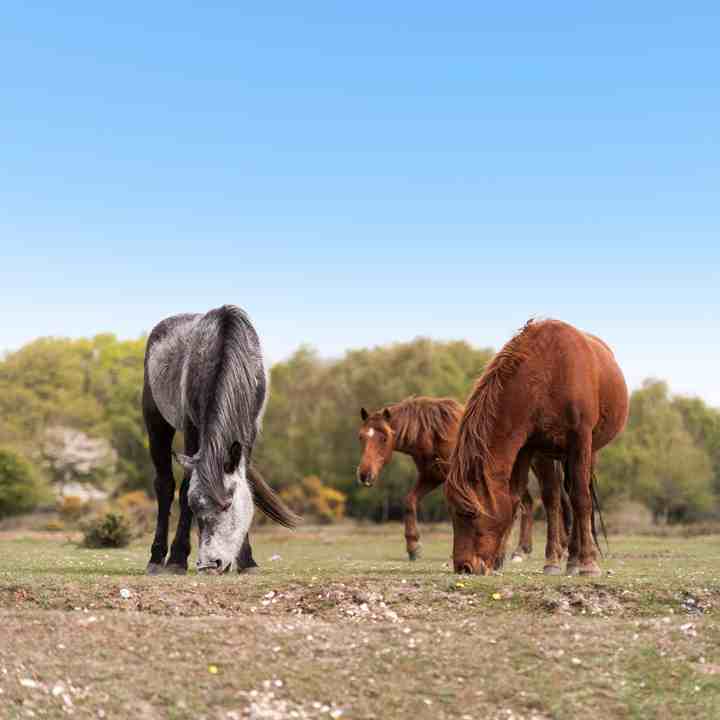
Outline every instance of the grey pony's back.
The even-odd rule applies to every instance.
[[[182,381],[183,367],[187,357],[192,330],[202,316],[198,314],[182,314],[165,318],[154,327],[148,338],[145,354],[145,391],[149,393],[156,407],[167,422],[177,430],[184,430],[185,418],[182,394]]]

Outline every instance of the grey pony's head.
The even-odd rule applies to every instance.
[[[239,443],[235,442],[230,448],[223,467],[222,486],[225,492],[224,496],[218,497],[217,488],[220,483],[217,477],[210,487],[204,477],[203,459],[199,454],[192,457],[175,452],[175,458],[190,476],[188,495],[189,507],[197,521],[199,536],[197,570],[209,574],[220,574],[236,568],[236,561],[252,521],[254,506],[252,494],[248,481],[245,457]]]

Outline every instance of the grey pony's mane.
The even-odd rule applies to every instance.
[[[257,434],[258,420],[265,401],[266,385],[262,354],[258,336],[245,312],[236,306],[225,305],[202,316],[192,332],[189,345],[189,355],[183,369],[182,390],[187,413],[200,434],[200,447],[195,468],[200,482],[214,501],[221,506],[227,502],[227,492],[223,484],[224,472],[230,447],[236,442],[240,443],[247,468]]]

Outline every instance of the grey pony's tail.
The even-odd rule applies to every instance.
[[[300,516],[290,510],[251,463],[247,475],[255,505],[270,519],[284,527],[292,529],[298,526],[302,520]]]
[[[594,543],[603,558],[604,554],[599,542],[596,519],[596,513],[599,520],[600,526],[605,542],[606,550],[609,551],[609,544],[607,532],[596,487],[597,483],[597,477],[593,469],[591,473],[590,484],[591,499],[592,503],[591,524],[591,531]],[[566,493],[570,496],[572,491],[571,476],[569,470],[569,462],[567,458],[563,461],[564,479],[564,488]]]

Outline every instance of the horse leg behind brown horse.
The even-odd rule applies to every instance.
[[[561,560],[568,548],[572,522],[572,511],[569,498],[563,489],[560,468],[553,459],[537,453],[530,464],[537,479],[546,516],[547,534],[545,553],[545,574],[559,574]],[[512,555],[512,562],[521,562],[532,553],[533,539],[533,523],[534,501],[526,486],[520,501],[520,526],[518,544]]]

